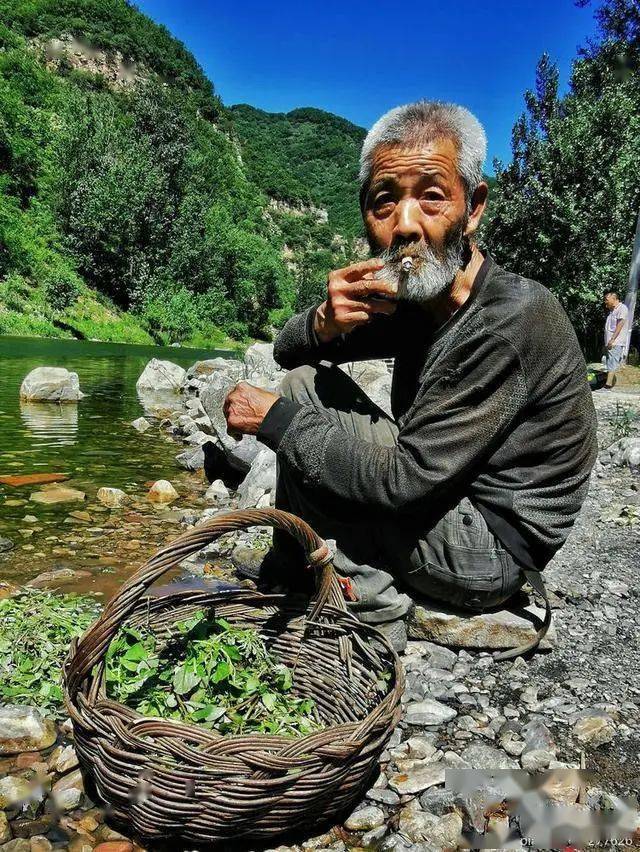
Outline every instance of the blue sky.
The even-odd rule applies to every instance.
[[[269,111],[284,112],[297,107],[312,106],[333,112],[368,128],[381,113],[394,106],[426,96],[462,103],[473,111],[485,125],[489,141],[488,171],[494,157],[509,161],[511,127],[523,108],[523,91],[533,85],[536,60],[546,50],[560,67],[561,82],[565,87],[576,50],[594,31],[593,8],[578,9],[571,0],[453,0],[398,3],[356,0],[270,3],[190,0],[137,0],[138,7],[181,39],[194,54],[226,104],[247,103]]]

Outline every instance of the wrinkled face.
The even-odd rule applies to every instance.
[[[618,302],[617,297],[613,294],[609,293],[604,296],[604,301],[605,307],[609,310],[613,310],[616,306]]]
[[[391,144],[381,146],[375,151],[370,185],[364,201],[363,216],[372,252],[381,255],[388,263],[377,276],[398,283],[398,297],[414,301],[425,301],[439,294],[451,284],[462,263],[464,238],[476,230],[484,208],[484,200],[469,215],[463,183],[457,169],[457,150],[452,140],[440,139],[413,149]],[[411,271],[402,271],[401,260],[409,254],[415,259]]]

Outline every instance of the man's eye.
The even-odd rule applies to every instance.
[[[392,203],[392,198],[390,194],[386,193],[380,195],[376,197],[374,203],[376,207],[383,206],[387,204]]]
[[[431,202],[440,202],[444,200],[442,195],[436,192],[432,191],[428,191],[423,194],[423,200]]]

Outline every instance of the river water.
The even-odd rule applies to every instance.
[[[40,485],[13,487],[0,484],[0,536],[14,541],[14,549],[0,555],[0,580],[22,583],[45,571],[66,567],[83,571],[70,585],[81,591],[112,590],[118,580],[150,553],[149,549],[181,531],[176,525],[177,509],[201,503],[202,475],[185,473],[174,460],[181,448],[156,426],[142,435],[129,424],[145,412],[134,386],[146,363],[152,358],[167,359],[186,368],[200,359],[234,355],[219,351],[0,336],[2,376],[0,383],[0,475],[46,473],[64,473],[70,477],[64,484],[85,492],[85,501],[45,506],[29,500]],[[21,382],[28,372],[37,366],[61,366],[78,373],[84,397],[78,404],[25,404],[18,399]],[[169,479],[181,495],[172,508],[158,508],[144,498],[150,481]],[[119,487],[133,498],[128,512],[107,510],[94,499],[100,486]]]

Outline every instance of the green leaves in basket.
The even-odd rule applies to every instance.
[[[105,677],[108,695],[143,714],[197,723],[225,734],[260,732],[294,736],[308,733],[321,728],[313,700],[297,698],[292,692],[292,671],[272,657],[256,629],[230,625],[226,620],[209,618],[203,610],[176,623],[170,636],[155,635],[150,629],[124,627],[111,643],[106,655]]]
[[[37,706],[44,712],[55,715],[62,715],[63,692],[62,687],[62,665],[68,653],[71,640],[83,633],[99,614],[100,606],[94,598],[55,594],[46,591],[26,588],[14,596],[0,600],[0,701]]]

